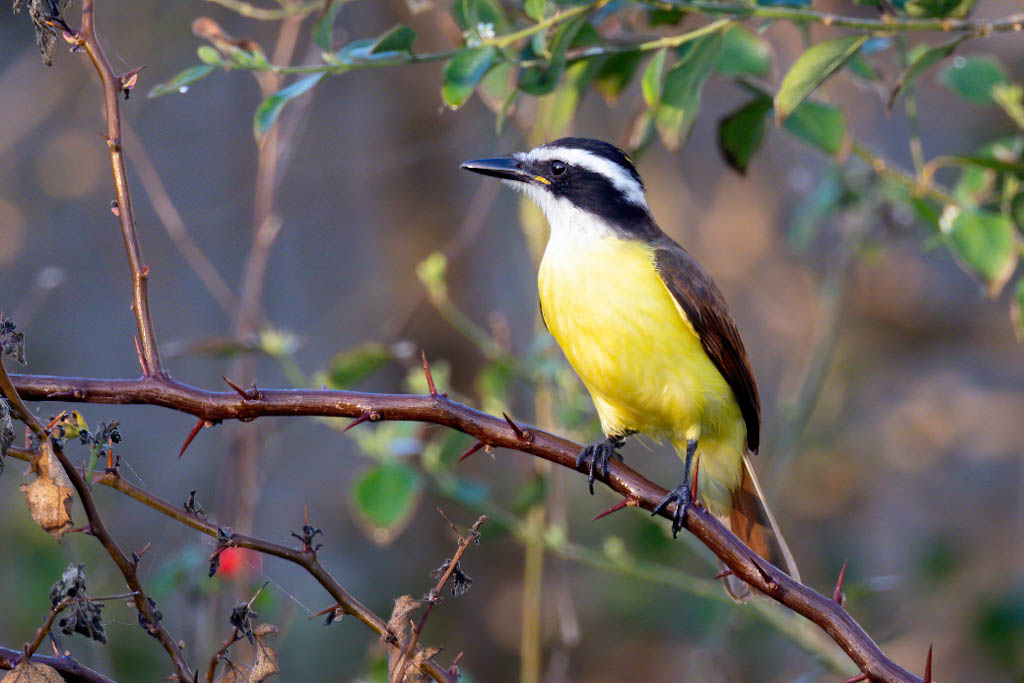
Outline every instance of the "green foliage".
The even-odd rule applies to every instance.
[[[718,61],[723,45],[722,31],[717,31],[712,34],[693,41],[680,59],[665,75],[657,102],[652,108],[656,128],[664,145],[670,149],[677,149],[693,127],[699,110],[701,93],[704,85]]]
[[[770,73],[772,62],[772,54],[769,44],[762,38],[743,26],[735,26],[725,31],[720,54],[715,69],[716,73],[722,76],[741,76],[746,75],[760,77],[767,77]]]
[[[358,518],[369,532],[370,538],[384,545],[394,540],[410,521],[414,509],[423,489],[423,479],[416,469],[398,462],[382,462],[367,468],[355,478],[350,487],[350,499]]]
[[[188,89],[190,85],[204,78],[213,72],[216,68],[214,64],[205,63],[187,68],[169,80],[153,87],[147,96],[153,98],[176,92],[184,94]]]
[[[259,105],[254,116],[253,131],[257,140],[261,140],[275,122],[286,105],[292,100],[307,92],[325,76],[322,72],[303,77],[268,97]]]
[[[352,349],[343,351],[335,355],[330,364],[324,383],[331,389],[346,389],[354,387],[394,359],[394,355],[390,349],[382,344],[374,342],[369,342]]]
[[[410,53],[412,45],[416,37],[416,32],[407,26],[397,25],[379,37],[369,50],[369,54],[374,55],[391,52],[401,52]]]
[[[776,119],[780,123],[784,122],[795,109],[819,86],[858,52],[868,39],[866,35],[853,35],[816,44],[801,55],[787,73],[775,98]]]
[[[948,206],[940,219],[940,227],[952,252],[972,272],[987,285],[991,295],[997,295],[1011,275],[1017,263],[1018,253],[1014,225],[1005,214],[980,210],[974,211]]]
[[[752,158],[763,142],[767,126],[766,120],[768,114],[772,109],[772,100],[767,97],[758,97],[721,120],[718,133],[719,148],[727,161],[738,172],[745,173]]]
[[[992,91],[994,87],[1007,83],[1009,79],[1005,69],[995,56],[972,56],[970,57],[957,57],[941,71],[939,78],[942,83],[969,102],[979,105],[993,104]]]
[[[963,18],[968,14],[975,4],[977,0],[906,0],[905,5],[905,10],[908,16],[919,18],[934,18],[938,17]]]
[[[443,81],[442,96],[444,103],[453,110],[462,106],[468,99],[480,81],[494,62],[497,52],[492,46],[483,48],[467,48],[460,51],[449,61],[445,65],[442,72]]]
[[[965,40],[965,36],[959,36],[951,40],[934,46],[923,44],[916,46],[909,53],[906,67],[898,78],[893,87],[889,102],[890,109],[898,95],[904,88],[912,87],[919,76],[931,66],[951,56],[959,45]]]

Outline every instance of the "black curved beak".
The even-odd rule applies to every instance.
[[[520,168],[512,157],[484,159],[469,161],[462,164],[460,168],[489,176],[496,177],[502,179],[523,182],[528,182],[534,179],[533,175]]]

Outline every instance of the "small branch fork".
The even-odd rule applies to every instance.
[[[413,630],[409,643],[393,669],[390,678],[393,683],[399,683],[405,679],[405,673],[412,661],[420,635],[434,605],[439,601],[446,584],[459,566],[459,562],[470,545],[479,539],[479,527],[488,520],[486,515],[481,515],[473,525],[466,536],[462,535],[439,507],[438,511],[452,529],[458,539],[458,545],[455,553],[448,561],[446,570],[442,574],[435,588],[430,592],[422,615]]]
[[[356,418],[372,412],[382,420],[418,421],[446,426],[462,432],[492,447],[501,447],[533,455],[574,470],[581,445],[532,427],[512,426],[503,417],[495,417],[450,400],[438,401],[435,397],[323,390],[260,390],[260,400],[246,400],[234,392],[208,392],[159,375],[131,380],[14,375],[12,379],[19,392],[29,400],[63,401],[111,404],[147,404],[178,410],[209,421],[234,419],[247,420],[271,416],[316,416]],[[687,528],[740,578],[763,593],[817,624],[835,641],[871,680],[921,683],[921,679],[898,666],[888,658],[840,604],[803,585],[761,559],[703,509],[692,505],[687,511]],[[618,461],[610,463],[608,476],[597,478],[639,507],[652,511],[667,491]],[[271,553],[306,567],[326,588],[333,581],[322,568],[287,548]],[[194,520],[185,523],[213,536],[217,528]],[[385,625],[382,620],[365,618],[364,622],[380,634]],[[117,478],[115,487],[126,492],[131,487]],[[660,514],[670,518],[675,506],[669,506]],[[251,538],[247,547],[262,551]]]
[[[107,130],[104,136],[109,152],[116,196],[116,205],[131,272],[133,293],[132,307],[137,321],[139,358],[144,376],[159,375],[163,370],[148,301],[148,283],[149,269],[144,262],[137,231],[122,148],[121,122],[119,97],[125,90],[125,77],[132,74],[119,75],[115,73],[99,41],[95,27],[94,0],[83,0],[81,29],[73,37],[89,56],[102,82],[105,105]]]
[[[102,674],[86,667],[70,656],[45,656],[36,654],[32,656],[32,662],[46,665],[56,670],[67,683],[114,683],[113,680]],[[0,647],[0,669],[12,669],[20,659],[23,653],[9,648]]]

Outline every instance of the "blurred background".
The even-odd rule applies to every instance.
[[[251,73],[218,71],[183,92],[148,100],[144,93],[197,61],[192,22],[202,15],[290,63],[317,62],[308,18],[283,42],[281,23],[247,19],[213,2],[138,2],[97,4],[98,31],[116,71],[147,66],[123,111],[131,188],[150,279],[150,300],[165,362],[174,378],[206,389],[224,390],[222,374],[247,387],[334,386],[385,392],[424,391],[418,356],[425,349],[442,391],[481,409],[502,412],[589,443],[600,435],[589,401],[537,320],[535,260],[547,227],[511,193],[457,168],[463,160],[524,149],[543,135],[526,100],[496,136],[494,113],[476,96],[456,112],[442,105],[440,63],[360,70],[327,79],[287,109],[261,160],[251,124],[262,93]],[[995,301],[901,207],[860,199],[818,210],[830,191],[875,196],[866,168],[837,166],[793,137],[773,131],[744,177],[728,168],[715,144],[717,121],[745,100],[736,86],[711,78],[694,131],[678,154],[651,143],[638,161],[658,223],[699,258],[725,292],[750,354],[762,397],[765,442],[755,462],[807,584],[828,595],[845,560],[847,607],[891,658],[920,675],[931,643],[938,680],[1024,681],[1024,367],[1005,293]],[[157,407],[34,404],[41,418],[76,407],[90,424],[121,420],[123,475],[166,500],[184,502],[192,488],[213,522],[284,544],[302,525],[304,508],[323,533],[325,567],[354,595],[385,618],[399,594],[423,595],[435,584],[430,574],[456,546],[438,507],[463,528],[485,512],[493,518],[463,561],[474,589],[435,608],[422,636],[446,666],[459,651],[466,680],[620,681],[828,681],[857,673],[829,643],[770,605],[736,607],[705,585],[717,570],[711,554],[688,537],[672,542],[665,522],[630,509],[592,524],[590,519],[617,499],[603,486],[590,498],[583,479],[506,450],[452,464],[472,440],[439,428],[402,424],[363,425],[343,435],[344,420],[270,419],[203,430],[181,460],[176,456],[195,419]],[[43,65],[27,17],[0,11],[0,307],[27,335],[30,373],[100,377],[137,377],[129,273],[116,217],[97,79],[87,59],[59,46],[53,68]],[[104,517],[126,551],[148,547],[140,573],[191,663],[202,665],[230,633],[229,608],[269,580],[254,608],[282,631],[277,643],[284,680],[379,680],[381,649],[374,634],[350,617],[328,627],[309,617],[332,601],[303,571],[281,561],[240,554],[207,579],[214,542],[108,489],[96,487]],[[50,586],[70,562],[84,562],[92,594],[119,593],[124,582],[94,539],[74,533],[58,545],[32,522],[19,491],[25,465],[10,459],[0,485],[0,644],[18,649],[44,620]],[[926,155],[966,154],[1017,129],[1002,112],[958,99],[928,71],[917,84],[921,139]],[[104,609],[109,646],[61,636],[75,657],[119,680],[160,681],[170,670],[164,652],[139,629],[133,609],[118,601]],[[847,114],[851,135],[904,169],[913,168],[903,106],[887,114],[884,91],[845,72],[827,84],[827,96]],[[335,46],[406,23],[418,31],[417,51],[451,48],[448,1],[344,3],[335,28]],[[626,145],[640,106],[636,81],[613,106],[588,91],[568,129]],[[655,444],[629,443],[629,464],[666,487],[679,479],[679,460]],[[776,84],[803,47],[800,29],[780,21],[763,32],[775,55],[767,80]],[[1024,46],[1014,33],[967,43],[960,53],[993,53],[1019,78]],[[265,278],[247,268],[253,234],[280,231],[267,255]],[[1024,2],[980,1],[973,18],[1024,11]],[[814,8],[873,17],[871,9],[838,0]],[[183,255],[182,226],[209,263]],[[882,64],[880,73],[889,85],[899,70]]]

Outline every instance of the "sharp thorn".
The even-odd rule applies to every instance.
[[[757,555],[752,553],[750,559],[755,566],[770,589],[773,589],[778,586],[774,579],[768,571],[761,565],[761,558]]]
[[[336,610],[341,609],[341,604],[336,603],[310,616],[308,620],[312,620],[325,615]]]
[[[369,411],[355,419],[343,429],[343,433],[367,421],[377,421],[380,419],[380,415],[374,411]]]
[[[250,394],[244,390],[239,386],[230,380],[226,376],[222,376],[222,379],[237,393],[241,396],[243,400],[250,400]]]
[[[503,416],[519,440],[528,442],[528,443],[533,441],[533,435],[529,432],[516,425],[508,415],[509,414],[502,412]]]
[[[867,674],[862,673],[855,676],[845,679],[840,683],[858,683],[869,680]]]
[[[476,441],[473,445],[468,448],[460,457],[457,462],[461,463],[475,453],[485,447],[485,443],[481,441]]]
[[[627,507],[633,507],[637,506],[637,502],[635,500],[626,498],[620,501],[599,514],[592,519],[596,521],[604,517]]]
[[[924,683],[932,683],[932,663],[933,645],[930,644],[926,660],[925,670],[924,677]]]
[[[731,569],[725,568],[714,576],[714,579],[721,579],[734,574]]]
[[[197,422],[187,436],[179,452],[179,459],[181,459],[192,442],[206,422],[204,418],[199,418]]]
[[[421,356],[424,372],[428,387],[429,393],[432,398],[444,397],[448,394],[442,394],[437,391],[428,361],[424,350],[421,349]]]
[[[833,594],[833,599],[837,604],[842,605],[843,603],[843,585],[848,564],[848,560],[846,560],[843,565],[839,574]]]

